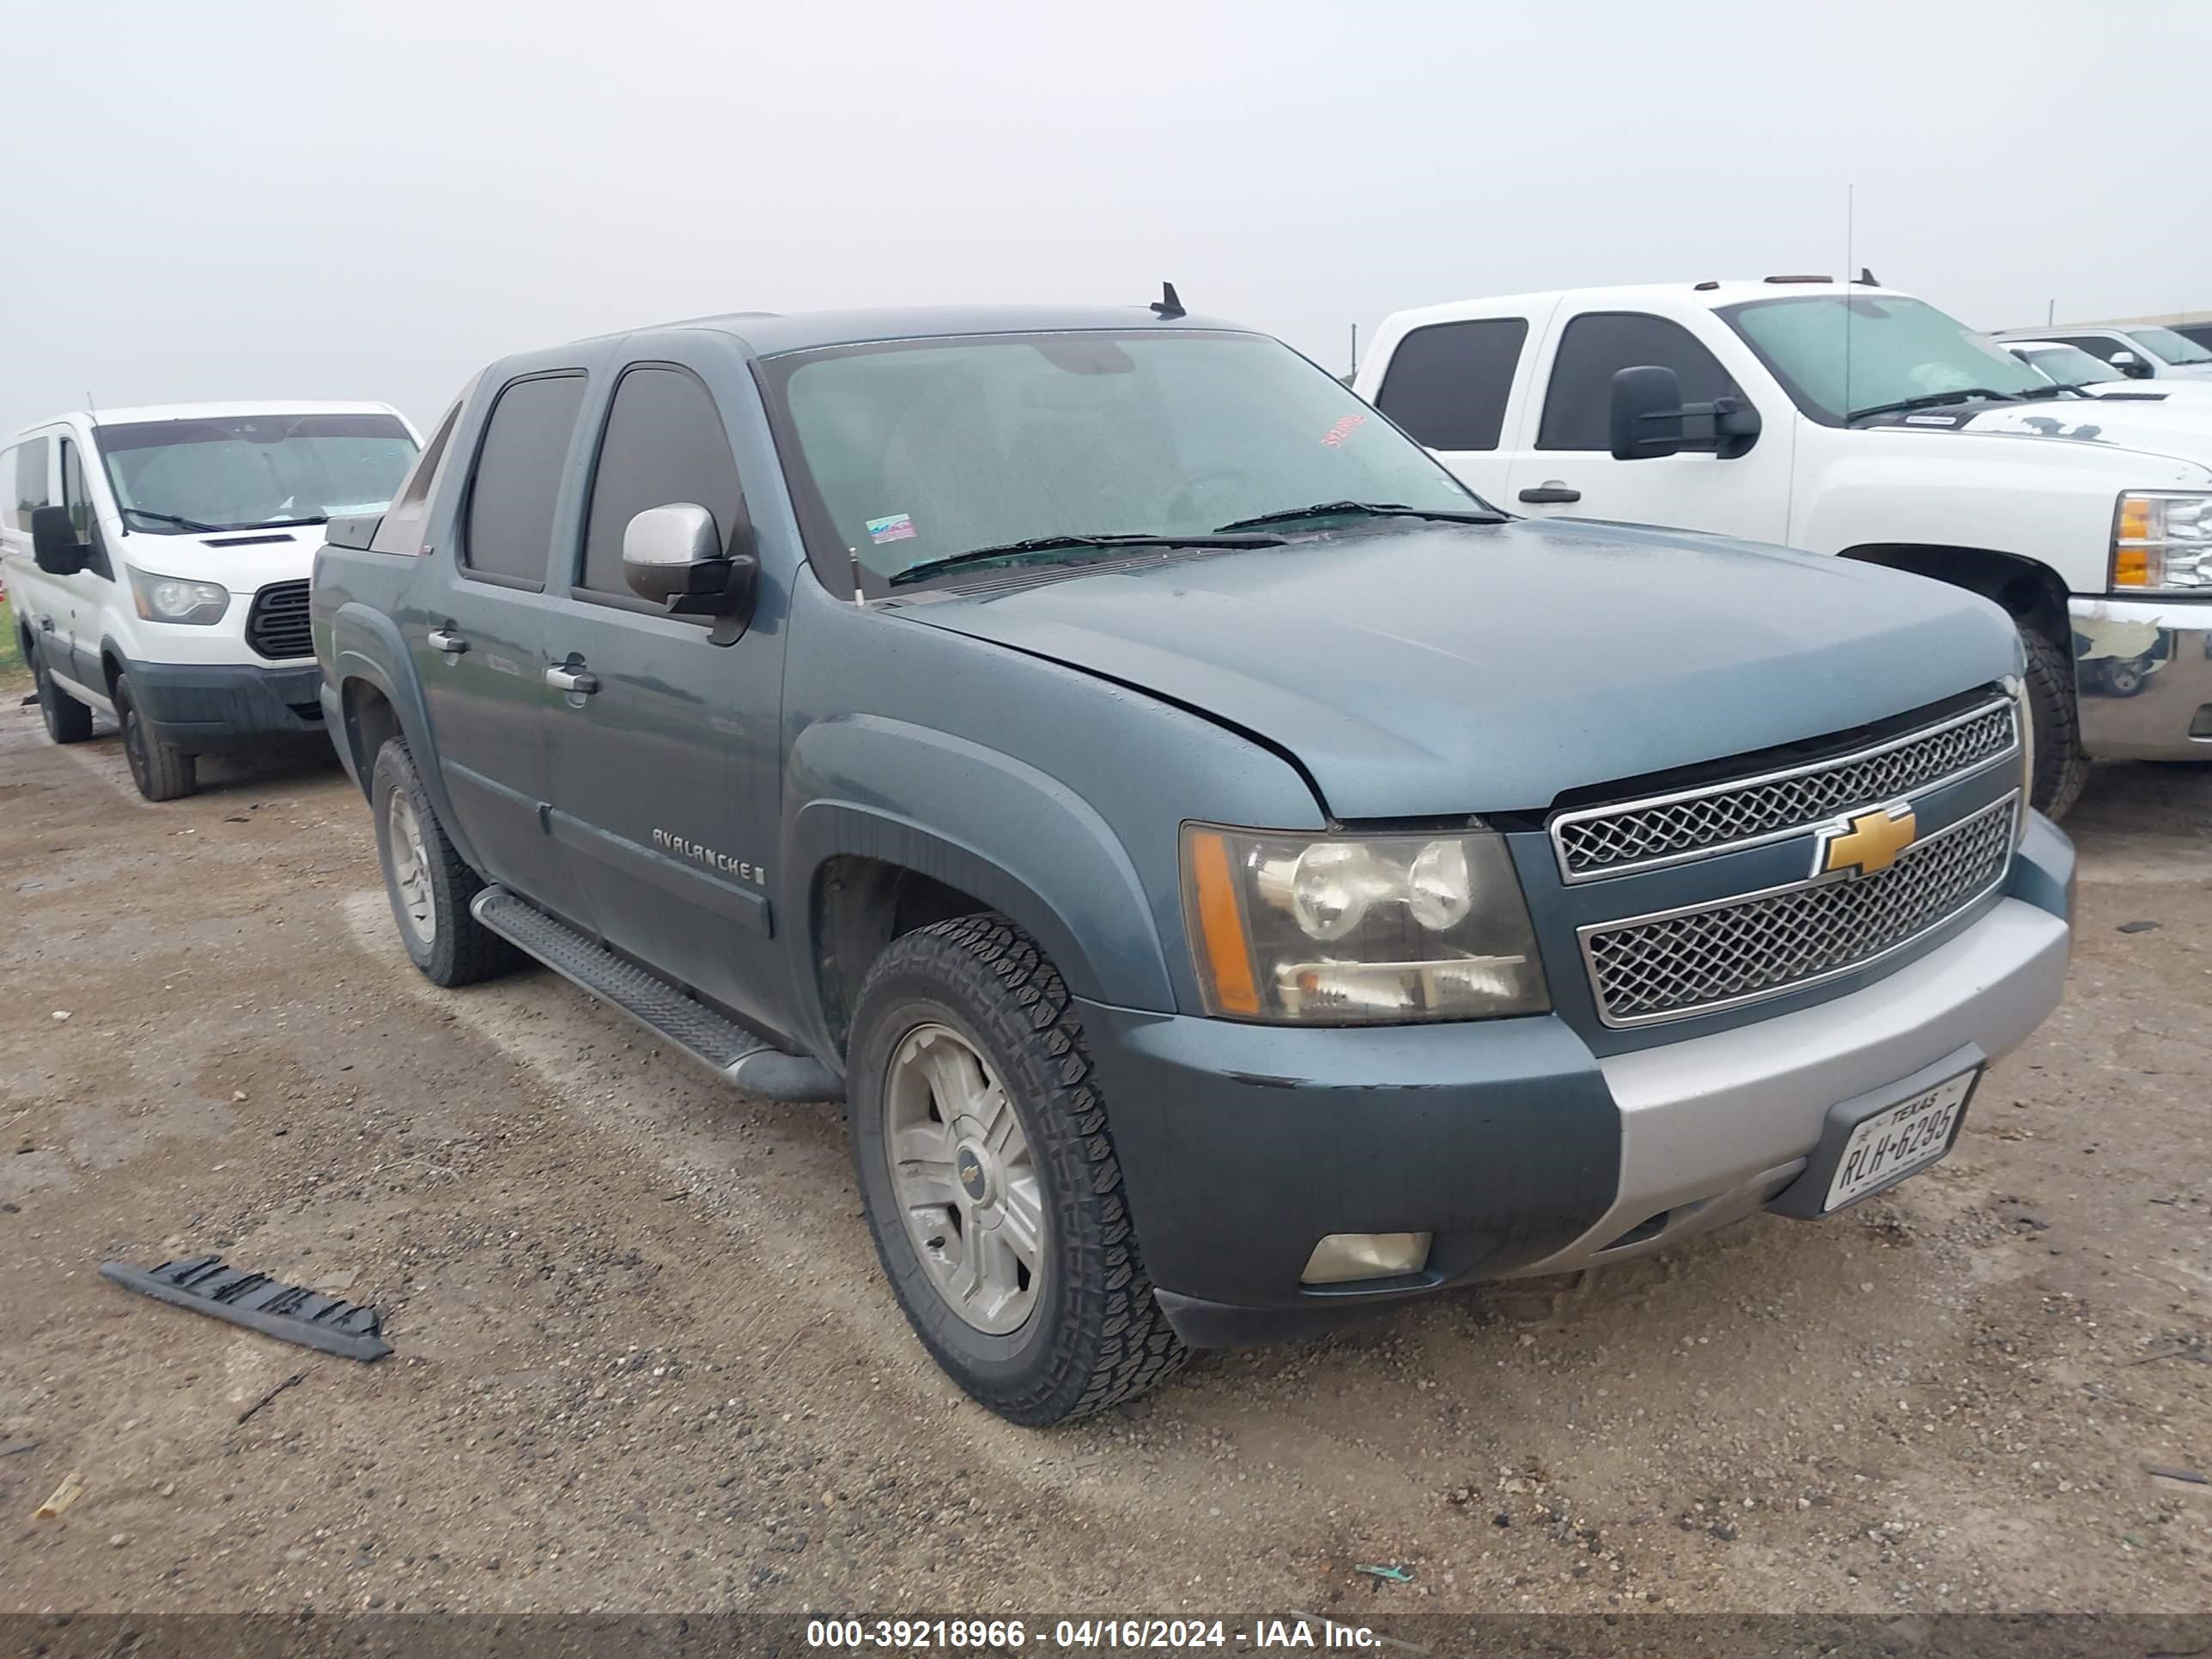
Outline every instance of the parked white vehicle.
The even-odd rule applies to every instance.
[[[2212,379],[2200,380],[2169,376],[2149,386],[2075,346],[2051,340],[2008,340],[2002,343],[2009,352],[2057,385],[2092,397],[2110,398],[2125,401],[2172,401],[2178,409],[2185,405],[2202,412],[2212,413]]]
[[[1999,331],[1994,337],[2007,345],[2015,341],[2048,342],[2072,345],[2132,379],[2186,381],[2212,381],[2212,349],[2171,329],[2155,325],[2130,325],[2125,326],[2097,325]]]
[[[1703,529],[1911,570],[1981,593],[2006,608],[2021,630],[2036,729],[2035,804],[2056,816],[2080,792],[2089,756],[2212,760],[2212,427],[2159,403],[2090,404],[2060,391],[1991,340],[1914,297],[1867,283],[1788,278],[1571,290],[1435,306],[1389,317],[1357,377],[1357,387],[1480,493],[1513,510]],[[1794,648],[1790,617],[1745,614],[1740,624],[1771,638],[1778,656]]]
[[[418,436],[398,410],[380,403],[195,404],[67,414],[25,428],[0,454],[0,563],[49,734],[59,744],[90,738],[95,711],[117,721],[136,785],[149,800],[191,793],[198,754],[253,746],[279,734],[321,732],[323,714],[308,624],[308,576],[326,518],[381,511],[415,461]]]

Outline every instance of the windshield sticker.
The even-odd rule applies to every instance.
[[[866,527],[872,543],[879,544],[915,538],[917,533],[909,514],[901,514],[866,520]]]
[[[1322,445],[1333,448],[1340,447],[1346,440],[1367,421],[1365,415],[1348,415],[1339,420],[1322,439]]]

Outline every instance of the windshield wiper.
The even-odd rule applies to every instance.
[[[955,568],[985,563],[1013,563],[1033,556],[1088,548],[1236,548],[1281,546],[1284,538],[1262,535],[1193,534],[1168,536],[1146,533],[1103,533],[1086,535],[1072,534],[1042,537],[964,551],[908,567],[888,578],[890,586],[907,585]]]
[[[1491,524],[1505,522],[1504,515],[1477,509],[1456,510],[1423,509],[1395,502],[1374,502],[1346,500],[1323,502],[1242,519],[1218,527],[1223,532],[1327,516],[1407,517],[1462,523]]]
[[[1879,414],[1936,407],[1984,398],[2008,402],[2026,400],[2039,394],[2004,392],[1985,387],[1970,387],[1926,394],[1852,410],[1846,416],[1847,421],[1853,421]]]
[[[233,527],[206,524],[184,517],[130,507],[120,509],[125,515],[148,519],[175,526],[192,532],[217,533]]]
[[[242,527],[254,529],[326,524],[329,520],[327,514],[304,517],[265,520],[252,526]]]

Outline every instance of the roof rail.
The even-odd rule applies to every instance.
[[[1770,275],[1762,280],[1771,284],[1799,283],[1830,283],[1835,280],[1832,276],[1820,274]]]

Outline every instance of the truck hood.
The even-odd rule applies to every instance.
[[[2182,395],[2139,400],[2125,398],[2085,400],[2070,398],[1986,408],[1953,430],[2044,438],[2062,441],[2090,442],[2212,466],[2212,400],[2201,396],[2199,389],[2212,390],[2212,382],[2131,382],[2147,390],[2187,386]]]
[[[1950,586],[1869,566],[1687,533],[1606,524],[1516,521],[1500,526],[1367,528],[1267,549],[1046,575],[994,591],[917,594],[897,614],[1066,665],[1182,704],[1250,733],[1297,760],[1338,819],[1439,817],[1547,806],[1561,792],[1838,732],[1940,700],[2014,672],[2021,649],[2012,623],[1996,605]]]

